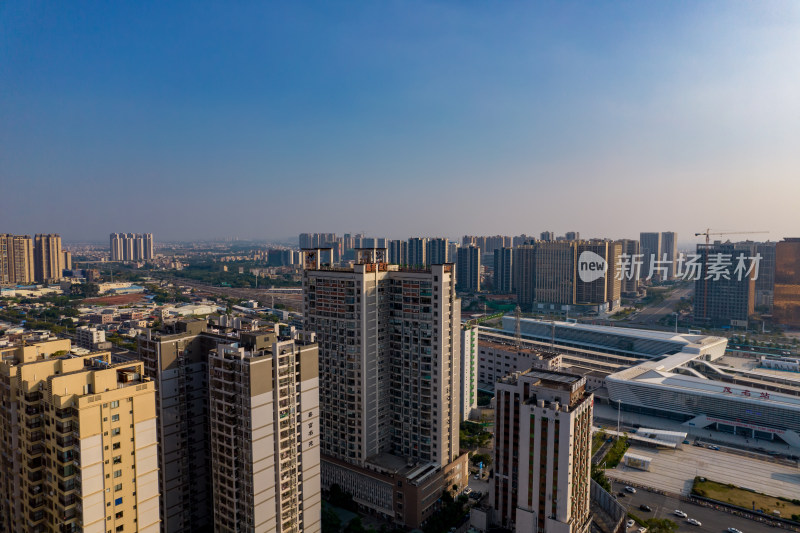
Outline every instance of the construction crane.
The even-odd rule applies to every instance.
[[[720,232],[711,232],[710,227],[705,232],[695,233],[695,236],[705,236],[705,244],[708,245],[710,244],[710,235],[727,235],[750,234],[757,234],[770,233],[767,231],[742,231]]]
[[[705,240],[706,250],[704,254],[703,275],[705,276],[708,271],[708,247],[710,243],[710,236],[713,235],[717,236],[726,235],[757,234],[770,233],[767,231],[741,231],[719,232],[712,232],[710,228],[707,228],[705,232],[695,233],[695,236],[705,236]],[[704,279],[702,284],[703,286],[703,318],[707,320],[708,314],[708,285],[707,280]],[[677,316],[676,318],[676,326],[677,324]]]

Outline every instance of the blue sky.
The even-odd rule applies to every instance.
[[[67,240],[104,239],[112,231],[151,231],[160,239],[280,238],[306,231],[360,232],[385,236],[487,234],[579,230],[583,236],[635,237],[641,231],[676,230],[682,240],[706,227],[731,230],[770,230],[772,240],[800,234],[800,4],[793,2],[504,2],[382,2],[68,3],[6,2],[0,8],[0,233],[60,232]]]

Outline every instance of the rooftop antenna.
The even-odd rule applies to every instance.
[[[516,346],[518,349],[521,345],[521,309],[518,304],[515,309],[515,338]]]

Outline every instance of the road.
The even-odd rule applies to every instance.
[[[212,295],[257,300],[261,306],[271,306],[273,303],[285,305],[287,311],[302,312],[302,294],[294,294],[276,293],[268,289],[239,288],[214,286],[194,280],[184,278],[168,277],[162,278],[176,285],[180,285],[192,288],[201,293]]]
[[[665,300],[657,304],[646,307],[637,313],[638,314],[627,322],[638,324],[647,325],[657,324],[664,316],[671,315],[676,304],[680,301],[681,297],[689,297],[693,291],[693,285],[677,287]]]
[[[629,510],[642,519],[653,518],[668,518],[678,524],[678,531],[713,532],[723,532],[730,527],[735,527],[744,533],[779,532],[784,530],[724,512],[684,502],[672,497],[666,496],[638,488],[636,494],[628,494],[624,497],[618,497],[618,501]],[[688,516],[701,522],[702,526],[693,526],[684,519],[673,514],[676,509],[684,511]],[[612,482],[613,494],[624,491],[624,484]],[[650,506],[653,512],[640,511],[639,506],[644,504]],[[629,531],[636,531],[632,527]]]

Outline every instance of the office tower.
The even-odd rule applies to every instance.
[[[415,266],[408,269],[386,263],[381,250],[358,250],[356,262],[350,269],[323,267],[317,250],[303,252],[304,330],[315,333],[319,346],[320,398],[322,442],[322,484],[325,489],[336,483],[359,503],[389,520],[416,528],[433,513],[442,491],[464,486],[467,473],[466,454],[459,456],[460,376],[460,301],[456,297],[451,264],[433,265],[424,271]]]
[[[496,384],[494,479],[489,491],[495,522],[518,531],[549,533],[583,533],[588,531],[591,523],[590,506],[590,474],[593,395],[586,392],[586,378],[568,373],[530,370],[508,375]]]
[[[72,270],[72,256],[71,252],[64,250],[62,252],[62,261],[61,261],[63,269],[70,270]]]
[[[429,265],[438,264],[444,264],[450,262],[455,262],[455,258],[448,258],[448,241],[444,238],[431,238],[427,240],[426,259]]]
[[[800,327],[800,238],[787,238],[775,245],[775,264],[774,285],[773,318],[776,323],[794,327]]]
[[[759,265],[759,275],[755,282],[755,288],[756,296],[755,305],[765,307],[771,311],[773,303],[774,290],[776,266],[776,242],[764,242],[756,244],[755,252],[761,257]]]
[[[580,233],[578,232],[566,232],[565,235],[565,239],[569,241],[581,240],[580,239]]]
[[[479,248],[473,244],[469,246],[458,249],[457,274],[458,290],[463,291],[479,292],[481,279],[481,253]]]
[[[538,308],[553,310],[559,309],[565,305],[569,306],[575,303],[575,287],[577,252],[575,242],[538,242],[534,276],[535,282],[535,298]],[[543,305],[547,307],[538,307]]]
[[[469,416],[473,409],[477,409],[478,379],[478,325],[466,323],[461,326],[460,349],[461,386],[460,391],[461,404],[460,413],[460,421],[468,420]]]
[[[421,238],[413,237],[408,240],[407,254],[408,252],[408,265],[413,266],[423,267],[429,264],[426,257],[427,243],[427,238]]]
[[[556,240],[555,235],[555,233],[551,231],[545,231],[540,234],[540,240],[547,242],[553,242]]]
[[[508,247],[504,247],[494,251],[494,292],[501,294],[510,294],[514,292],[513,273],[513,248]]]
[[[641,275],[641,266],[637,266],[641,258],[637,257],[641,254],[640,249],[639,241],[631,239],[625,239],[618,241],[621,245],[621,253],[626,255],[628,266],[623,270],[621,284],[621,293],[626,296],[633,297],[637,295],[639,287],[639,279]]]
[[[675,278],[675,274],[676,260],[678,256],[677,247],[677,232],[661,232],[661,252],[659,256],[662,259],[668,261],[668,270],[666,279],[670,280]]]
[[[59,235],[53,234],[37,234],[34,238],[34,277],[37,282],[46,282],[57,281],[62,278],[62,260],[61,239]]]
[[[212,507],[208,418],[208,366],[207,355],[217,344],[229,339],[207,333],[204,321],[191,321],[181,321],[157,331],[148,330],[138,337],[138,358],[143,361],[145,374],[153,380],[159,393],[155,399],[158,416],[156,429],[160,444],[158,458],[160,472],[161,528],[163,533],[203,531],[212,531]]]
[[[642,232],[640,235],[640,250],[643,255],[641,271],[641,280],[646,282],[651,273],[651,267],[653,267],[653,275],[649,282],[662,281],[661,273],[654,268],[655,266],[652,262],[655,257],[656,262],[663,260],[662,253],[662,249],[661,234],[657,232]]]
[[[2,530],[12,532],[55,531],[136,531],[154,533],[159,530],[159,502],[155,423],[155,390],[153,382],[142,376],[142,362],[134,361],[114,364],[108,351],[83,356],[57,355],[45,344],[40,351],[10,349],[13,356],[7,358],[4,350],[0,371],[5,386],[0,389],[0,406],[4,438],[0,442],[2,450]]]
[[[317,345],[293,340],[276,341],[269,346],[249,350],[236,343],[221,344],[209,352],[209,409],[213,487],[214,531],[244,531],[256,533],[313,533],[321,531],[320,445]]]
[[[402,240],[390,240],[388,249],[389,261],[391,264],[404,265],[407,263],[408,243]]]
[[[695,282],[694,309],[694,323],[710,326],[724,326],[747,327],[749,317],[754,311],[755,289],[754,270],[750,270],[753,245],[743,243],[724,243],[717,242],[708,245],[702,244],[697,245],[698,263],[700,267],[700,276]],[[744,257],[745,271],[736,273],[740,255]],[[727,275],[722,275],[723,270]]]
[[[34,265],[34,253],[33,241],[30,236],[21,236],[6,234],[0,234],[0,284],[26,284],[31,283],[35,280]]]

